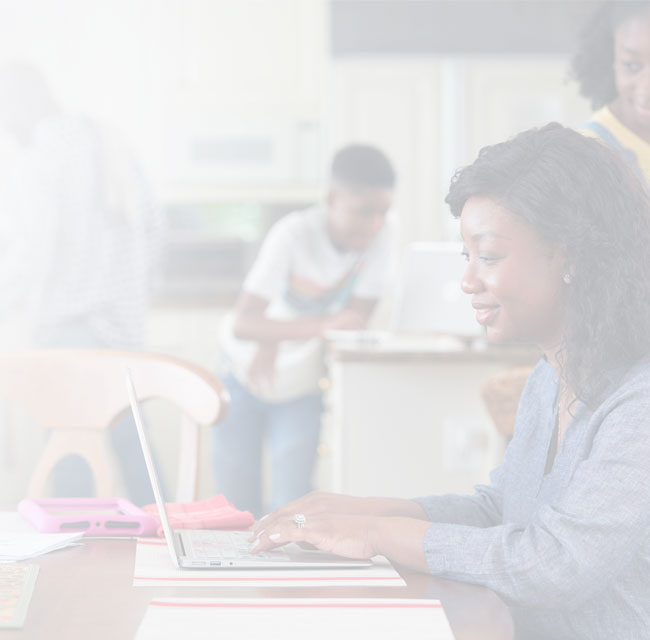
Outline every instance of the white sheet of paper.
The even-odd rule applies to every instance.
[[[256,587],[267,586],[296,587],[315,586],[406,586],[405,581],[385,558],[374,558],[374,566],[343,569],[328,568],[322,569],[234,569],[212,570],[185,570],[173,568],[165,542],[158,539],[138,539],[136,551],[133,586],[247,586]]]
[[[17,532],[9,532],[1,531],[0,536],[0,562],[13,562],[28,559],[69,546],[77,541],[83,536],[83,532],[79,532],[64,534],[52,534]]]
[[[212,640],[216,638],[232,640],[249,640],[268,637],[280,637],[284,640],[330,640],[334,638],[370,638],[374,640],[394,640],[400,638],[425,638],[429,640],[453,640],[452,632],[440,602],[436,600],[390,599],[264,599],[159,598],[151,601],[136,635],[136,640],[160,640],[186,638],[197,640]]]

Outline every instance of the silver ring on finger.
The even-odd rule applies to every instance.
[[[298,529],[303,529],[305,526],[307,520],[305,515],[303,514],[298,513],[293,516],[293,521]]]

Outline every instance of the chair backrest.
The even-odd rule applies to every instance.
[[[11,405],[19,406],[41,426],[53,430],[31,477],[28,494],[31,498],[44,495],[48,478],[55,465],[67,455],[78,454],[86,460],[94,473],[97,495],[101,497],[116,496],[116,461],[108,440],[106,431],[116,417],[130,407],[125,384],[125,369],[130,368],[139,399],[165,398],[182,411],[176,501],[194,500],[196,496],[200,427],[212,425],[226,417],[229,401],[227,390],[215,376],[200,367],[170,356],[127,351],[72,349],[47,349],[7,353],[0,356],[0,396]]]
[[[516,416],[520,397],[528,377],[532,371],[532,367],[517,367],[499,373],[487,379],[481,386],[481,394],[485,405],[498,431],[510,439],[514,432]]]

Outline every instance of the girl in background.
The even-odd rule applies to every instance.
[[[599,138],[610,147],[621,153],[626,162],[641,176],[650,183],[650,3],[646,0],[607,1],[596,12],[582,34],[577,51],[572,62],[572,74],[579,84],[581,94],[589,99],[596,111],[585,127],[585,133]]]

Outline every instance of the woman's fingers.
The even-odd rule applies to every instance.
[[[251,547],[256,552],[263,551],[284,545],[290,542],[295,542],[299,544],[307,544],[314,548],[314,537],[315,533],[314,528],[319,525],[315,522],[312,522],[312,527],[308,530],[306,522],[305,527],[299,528],[294,521],[293,517],[289,518],[277,519],[273,524],[266,527],[259,534]]]
[[[261,518],[254,526],[252,534],[252,539],[259,535],[259,531],[273,525],[278,519],[291,518],[296,514],[301,513],[308,514],[318,512],[314,508],[314,497],[318,495],[314,491],[277,509]]]
[[[310,543],[302,541],[297,543],[302,549],[309,550],[317,550],[317,547],[311,543]]]
[[[267,526],[258,539],[254,552],[263,551],[294,542],[302,546],[310,545],[320,550],[351,558],[370,558],[378,553],[371,540],[370,531],[377,528],[376,518],[364,516],[334,515],[316,515],[308,516],[304,519],[285,518],[279,519],[272,526]]]
[[[278,509],[266,515],[255,523],[254,527],[253,527],[251,539],[253,539],[259,536],[261,532],[267,528],[271,527],[280,519],[287,517],[286,512],[286,506]]]

